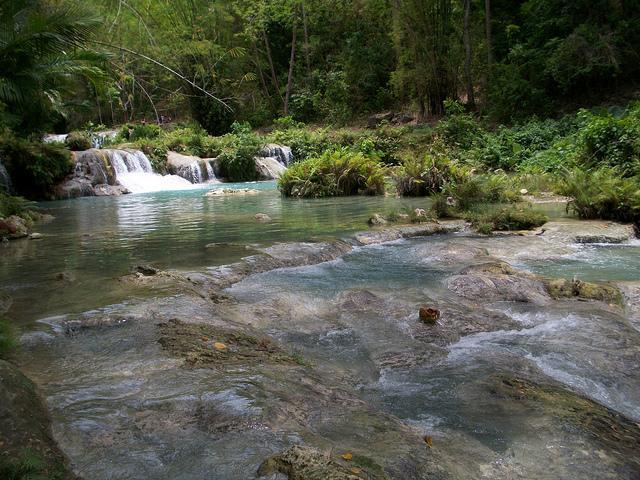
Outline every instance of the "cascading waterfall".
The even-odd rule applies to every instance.
[[[190,188],[193,184],[182,177],[175,175],[161,175],[153,172],[151,163],[146,155],[140,151],[110,150],[101,150],[107,157],[115,173],[116,178],[118,182],[132,193],[141,193],[168,190],[181,190]]]
[[[12,186],[11,179],[8,173],[0,158],[0,190],[3,190],[7,192],[12,192]]]
[[[177,175],[187,180],[193,184],[200,184],[208,182],[218,182],[212,166],[209,159],[201,159],[197,157],[184,157],[187,158],[191,158],[192,162],[181,165],[174,170]]]
[[[262,155],[264,157],[270,158],[275,158],[278,162],[287,167],[292,163],[294,158],[291,147],[275,144],[268,144],[263,148]]]

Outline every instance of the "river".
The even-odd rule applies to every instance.
[[[308,200],[282,199],[271,182],[232,186],[259,189],[257,194],[207,197],[204,189],[42,203],[57,219],[37,229],[45,238],[1,245],[0,290],[14,298],[9,315],[24,331],[20,366],[42,388],[52,415],[55,436],[78,474],[89,479],[252,479],[263,460],[299,443],[319,448],[358,478],[637,479],[640,472],[640,336],[636,315],[612,305],[574,300],[517,301],[459,297],[446,283],[466,269],[495,257],[535,274],[592,281],[640,282],[640,246],[636,240],[617,245],[544,243],[544,237],[491,236],[455,233],[368,246],[356,246],[352,239],[373,213],[428,206],[428,200],[367,197]],[[227,272],[229,265],[282,241],[288,263],[261,267],[238,278],[215,295],[202,294],[200,277]],[[300,261],[294,242],[332,242],[345,239],[345,252],[318,261]],[[173,276],[161,282],[122,278],[140,263],[192,278],[176,287]],[[416,311],[423,304],[439,307],[443,315],[435,327],[421,324]],[[229,358],[201,352],[215,340],[229,351]],[[545,206],[552,217],[566,221],[562,205]],[[230,334],[230,330],[263,340],[255,345]],[[257,222],[256,213],[268,214],[272,221]]]

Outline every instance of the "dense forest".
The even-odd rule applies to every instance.
[[[238,1],[176,0],[91,0],[83,2],[48,0],[3,0],[1,9],[0,78],[1,122],[18,132],[63,131],[92,124],[116,125],[132,121],[194,118],[211,134],[227,133],[233,121],[247,121],[254,127],[267,125],[280,116],[290,116],[297,121],[346,124],[369,113],[393,109],[415,113],[421,121],[444,113],[445,99],[458,99],[469,109],[495,122],[515,122],[533,116],[558,116],[559,112],[598,103],[632,86],[640,68],[640,2],[633,0],[568,1],[564,0],[491,1],[467,0],[282,0]]]

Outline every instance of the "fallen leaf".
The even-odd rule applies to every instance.
[[[428,447],[431,448],[433,447],[433,438],[430,436],[426,436],[426,434],[423,438]]]
[[[202,341],[207,342],[209,341],[209,338],[205,336],[204,335],[201,339]]]
[[[353,454],[350,452],[348,452],[341,455],[342,458],[347,461],[351,461],[353,458]]]
[[[223,343],[219,342],[215,342],[214,344],[214,348],[218,350],[224,350],[228,347]]]
[[[356,475],[361,473],[362,471],[362,469],[360,468],[354,467],[350,469],[351,473],[356,474]]]

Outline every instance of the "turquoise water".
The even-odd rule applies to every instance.
[[[21,323],[29,323],[43,316],[82,311],[118,301],[132,294],[116,280],[138,263],[151,264],[161,269],[202,269],[208,266],[230,263],[250,253],[245,246],[255,244],[268,245],[278,242],[309,240],[326,237],[339,237],[367,228],[367,221],[372,213],[412,207],[428,208],[428,199],[403,200],[387,197],[368,197],[303,200],[282,198],[272,181],[246,184],[217,184],[212,188],[248,188],[261,190],[259,194],[216,197],[205,197],[207,188],[182,191],[129,195],[118,197],[94,197],[43,203],[40,208],[56,217],[54,222],[36,227],[46,237],[37,241],[18,241],[0,246],[0,291],[10,295],[14,300],[9,316]],[[255,218],[256,213],[267,213],[273,221],[259,223]],[[61,281],[56,278],[63,273],[74,281]]]

